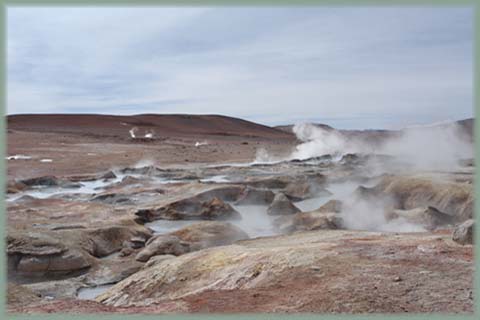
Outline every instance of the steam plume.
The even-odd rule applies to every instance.
[[[136,133],[138,130],[138,128],[136,127],[134,127],[130,130],[129,131],[131,138],[134,138],[132,139],[136,138]]]
[[[331,128],[324,128],[312,124],[304,123],[294,125],[293,130],[297,138],[303,142],[297,146],[290,156],[283,160],[297,159],[302,160],[329,154],[333,156],[351,153],[371,153],[389,155],[408,163],[415,168],[432,170],[450,168],[455,168],[459,160],[473,157],[473,145],[461,131],[461,127],[454,122],[447,125],[437,125],[410,127],[387,137],[381,141],[369,141],[360,133],[354,133],[353,136],[348,136],[342,132]],[[256,161],[264,162],[278,160],[271,157],[264,149],[257,153]]]

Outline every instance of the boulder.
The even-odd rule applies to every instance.
[[[246,188],[239,198],[235,203],[237,205],[268,205],[274,200],[275,194],[271,190],[267,190],[252,188]]]
[[[69,181],[76,182],[89,181],[102,180],[106,181],[108,180],[117,178],[117,177],[113,171],[107,171],[109,172],[90,174],[70,175],[65,178],[69,180]]]
[[[296,207],[288,198],[285,194],[282,193],[278,193],[269,207],[268,206],[267,213],[270,215],[289,215],[297,213],[301,211],[301,210]]]
[[[202,203],[202,206],[200,216],[204,219],[210,220],[215,219],[241,219],[241,215],[234,209],[228,204],[224,202],[218,198],[213,198],[212,200],[208,201]]]
[[[44,256],[57,255],[67,251],[67,247],[59,240],[45,233],[27,232],[10,232],[7,236],[7,255]]]
[[[394,204],[395,208],[406,210],[414,209],[420,207],[426,207],[431,206],[446,214],[453,217],[456,223],[462,222],[473,217],[474,203],[474,190],[472,184],[446,181],[441,181],[425,176],[389,176],[383,178],[374,188],[370,189],[371,195],[384,198],[387,197],[391,199]]]
[[[133,257],[125,258],[118,255],[111,255],[100,260],[88,270],[88,273],[84,277],[84,284],[96,286],[114,283],[121,281],[139,270],[143,267],[143,263],[135,260]]]
[[[28,273],[47,272],[48,267],[50,262],[50,256],[26,256],[24,257],[20,257],[19,263],[16,266],[16,271],[17,271],[24,273]]]
[[[131,247],[135,249],[137,249],[145,246],[145,244],[147,240],[145,237],[135,236],[137,237],[132,237],[129,242],[131,243]]]
[[[469,219],[455,228],[453,232],[452,238],[454,241],[463,245],[468,244],[473,244],[474,228],[474,221],[473,219]]]
[[[273,221],[274,227],[283,234],[301,231],[328,230],[341,229],[344,221],[337,214],[337,213],[326,209],[333,206],[333,204],[328,204],[328,206],[323,206],[316,210],[308,212],[299,212],[293,215],[280,216]]]
[[[141,226],[129,225],[123,226],[113,226],[82,230],[78,234],[80,238],[86,241],[81,242],[84,249],[92,255],[96,257],[104,257],[121,250],[125,241],[129,241],[133,238],[143,239],[144,242],[152,236],[152,234],[150,230]]]
[[[182,174],[181,174],[175,177],[175,180],[185,181],[190,180],[194,180],[198,181],[198,180],[202,179],[202,177],[196,174],[187,172]]]
[[[209,200],[213,198],[217,198],[223,201],[232,202],[236,201],[242,196],[245,191],[245,186],[223,186],[219,187],[199,193],[194,198],[200,201],[205,201]]]
[[[340,161],[340,164],[345,165],[357,165],[363,162],[364,159],[360,156],[357,154],[350,153],[348,154],[343,155]]]
[[[79,183],[74,182],[67,180],[60,179],[54,176],[44,176],[40,177],[32,178],[20,181],[22,183],[27,186],[31,187],[32,186],[38,186],[53,187],[51,186],[66,188],[80,188],[82,185]]]
[[[117,178],[117,177],[113,171],[109,171],[99,177],[99,179],[101,179],[105,181],[106,181]]]
[[[216,246],[227,245],[239,240],[248,239],[249,237],[244,231],[232,224],[227,222],[210,221],[206,221],[193,224],[171,233],[171,235],[174,235],[178,237],[183,241],[189,243],[191,250],[197,250],[209,247]]]
[[[90,200],[93,201],[100,202],[108,204],[117,204],[130,205],[135,203],[132,198],[132,195],[128,194],[112,193],[104,193],[95,196]]]
[[[433,207],[422,207],[409,210],[394,210],[386,215],[387,220],[392,220],[402,218],[411,223],[416,224],[423,226],[426,230],[434,230],[440,227],[450,225],[454,223],[454,218],[451,216],[441,212]]]
[[[87,254],[77,249],[70,249],[59,255],[46,255],[40,256],[36,255],[28,256],[22,256],[16,268],[17,271],[24,274],[47,273],[55,272],[56,273],[68,273],[74,271],[78,271],[87,268],[91,266],[91,260]]]
[[[129,256],[133,253],[135,252],[136,248],[134,248],[134,244],[129,241],[124,241],[122,244],[122,248],[119,253],[119,256],[124,257]]]
[[[188,243],[184,242],[178,237],[173,235],[168,234],[166,235],[159,235],[153,238],[147,243],[145,248],[138,253],[135,258],[138,261],[145,262],[149,260],[151,256],[160,255],[172,255],[177,256],[186,253],[190,251],[190,247]]]
[[[288,176],[280,176],[276,177],[258,178],[249,179],[242,184],[244,184],[254,188],[263,189],[282,189],[286,187],[292,180],[292,178]]]
[[[283,192],[285,195],[294,201],[299,201],[311,198],[317,196],[328,196],[333,194],[326,189],[312,182],[305,181],[303,182],[293,182],[287,185]]]
[[[84,252],[80,250],[70,249],[68,251],[59,256],[52,257],[50,260],[47,271],[52,272],[68,272],[76,270],[79,270],[90,267],[92,259]],[[20,262],[22,263],[23,258]]]
[[[207,201],[201,201],[194,197],[168,203],[167,205],[157,209],[144,209],[138,210],[135,214],[137,217],[136,221],[143,223],[161,219],[170,220],[212,220],[216,219],[220,220],[235,219],[241,219],[241,215],[228,204],[217,198],[214,198]]]
[[[342,210],[343,203],[339,200],[330,200],[327,202],[319,208],[314,211],[316,212],[323,212],[340,213]]]
[[[9,181],[7,185],[7,193],[12,194],[16,193],[21,192],[27,189],[28,187],[27,185],[19,181]]]
[[[215,246],[227,245],[239,240],[248,239],[248,235],[236,226],[226,222],[205,221],[193,224],[174,232],[168,234],[155,236],[146,242],[146,247],[137,254],[136,260],[144,262],[149,260],[151,256],[164,255],[171,255],[178,256],[193,251]]]
[[[342,224],[342,219],[335,214],[330,212],[313,211],[309,212],[300,213],[296,214],[293,218],[293,229],[296,231],[327,230],[341,229]]]

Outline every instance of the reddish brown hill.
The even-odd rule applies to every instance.
[[[178,114],[166,115],[147,114],[128,116],[100,115],[85,114],[24,114],[8,116],[8,129],[21,131],[71,133],[110,136],[129,136],[128,131],[134,127],[138,128],[137,136],[142,136],[148,132],[153,131],[156,136],[212,135],[275,138],[292,138],[292,134],[273,128],[236,118],[218,115],[182,115]]]

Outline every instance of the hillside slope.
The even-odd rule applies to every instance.
[[[178,114],[166,115],[146,114],[127,116],[81,114],[26,114],[22,115],[11,115],[7,117],[9,130],[48,132],[88,134],[108,136],[129,136],[129,130],[136,127],[138,136],[142,136],[146,133],[153,132],[155,136],[215,135],[273,138],[291,138],[292,135],[283,131],[241,119],[217,115],[182,115]]]

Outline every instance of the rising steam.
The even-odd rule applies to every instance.
[[[297,146],[295,151],[290,156],[291,159],[297,159],[301,160],[313,157],[329,154],[333,155],[339,153],[339,154],[354,153],[364,150],[361,145],[349,142],[342,134],[335,130],[322,128],[308,123],[303,123],[301,124],[297,124],[293,127],[293,131],[297,138],[304,143]]]
[[[136,127],[134,127],[130,130],[129,131],[130,135],[132,139],[135,139],[136,137],[136,133],[138,130],[138,128]]]
[[[421,232],[426,230],[422,226],[411,223],[402,218],[387,220],[386,213],[394,207],[389,198],[378,198],[373,201],[369,201],[353,194],[343,200],[342,212],[340,214],[345,228],[355,230],[381,231],[386,232]]]
[[[154,135],[154,131],[153,130],[149,130],[149,132],[148,130],[146,134],[145,132],[144,138],[151,139],[153,139]]]
[[[207,141],[203,141],[201,142],[197,141],[195,144],[195,147],[198,147],[204,145],[208,145],[208,142]]]
[[[335,129],[322,127],[312,124],[304,123],[293,126],[293,132],[302,143],[297,146],[290,156],[283,160],[297,159],[302,160],[328,154],[333,156],[343,155],[348,153],[379,154],[389,155],[408,163],[416,168],[433,170],[456,167],[459,160],[473,157],[473,145],[468,140],[458,124],[454,123],[447,125],[422,126],[412,127],[399,131],[394,135],[389,136],[380,141],[369,141],[360,133],[354,133],[353,137]],[[279,161],[274,159],[264,149],[257,153],[256,162],[268,162]],[[377,133],[380,135],[385,133]]]

